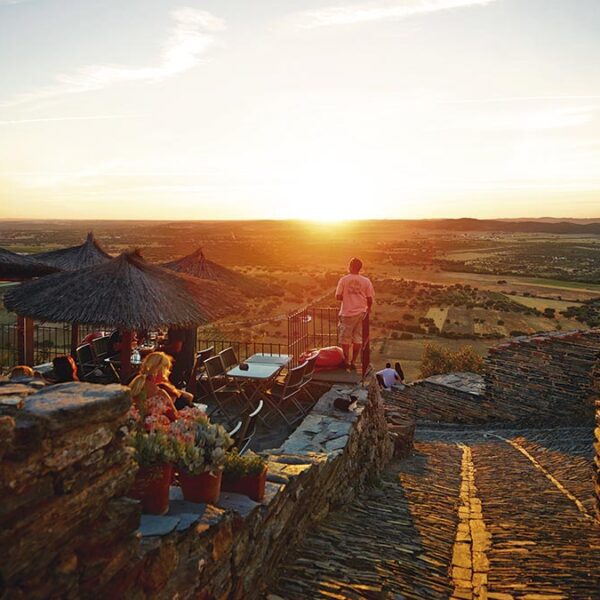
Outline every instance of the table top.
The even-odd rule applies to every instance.
[[[251,364],[273,364],[281,366],[285,366],[293,359],[292,355],[283,354],[257,353],[247,358],[245,362]]]
[[[237,366],[227,371],[228,376],[237,378],[265,380],[274,377],[282,369],[282,365],[271,363],[260,363],[255,362],[251,363],[248,363],[248,370],[242,370]]]

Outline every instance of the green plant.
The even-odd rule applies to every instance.
[[[421,376],[424,378],[434,375],[455,372],[467,372],[482,373],[484,366],[483,357],[476,353],[472,346],[463,346],[459,350],[454,352],[438,344],[426,344],[423,352],[421,366]]]
[[[236,479],[244,476],[257,475],[263,472],[266,462],[262,457],[254,454],[239,455],[237,449],[226,454],[223,467],[224,469],[224,476],[230,479]]]
[[[177,465],[192,474],[197,474],[207,471],[217,471],[223,467],[227,450],[231,445],[233,441],[222,425],[211,423],[205,415],[201,414],[197,415],[190,411],[190,416],[181,418],[171,424],[170,429],[176,440],[178,450],[177,455]]]
[[[176,459],[177,453],[176,446],[173,440],[169,435],[162,431],[147,432],[141,429],[136,428],[128,435],[127,444],[134,449],[134,458],[140,467],[148,467],[159,464],[170,463]]]

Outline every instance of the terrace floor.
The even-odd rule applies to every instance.
[[[600,598],[600,523],[594,521],[591,478],[593,432],[588,428],[499,430],[443,427],[419,429],[412,457],[391,463],[379,485],[344,511],[330,514],[314,533],[307,538],[295,559],[281,570],[278,581],[268,596],[268,600],[317,598],[340,599],[436,599],[447,598],[505,600],[517,599],[544,600]]]

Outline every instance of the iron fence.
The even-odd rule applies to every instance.
[[[213,346],[215,355],[226,348],[233,347],[239,360],[242,361],[254,354],[261,353],[267,353],[275,355],[279,355],[288,354],[288,344],[272,342],[250,342],[215,339],[207,339],[203,337],[198,337],[197,342],[197,351]]]
[[[290,314],[288,318],[288,353],[294,356],[294,361],[297,362],[299,356],[306,351],[316,348],[338,345],[338,336],[337,317],[338,309],[329,307],[308,307]]]

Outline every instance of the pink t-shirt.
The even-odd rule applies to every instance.
[[[336,296],[342,296],[342,302],[339,314],[341,316],[355,316],[366,312],[368,307],[367,298],[374,298],[374,291],[372,283],[368,278],[358,274],[348,274],[339,280],[336,290]]]

